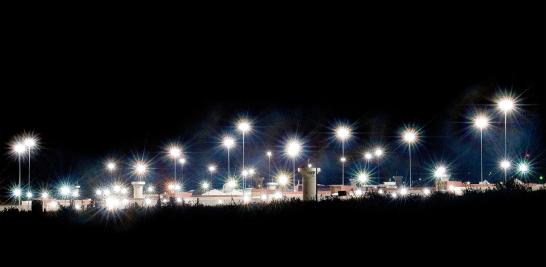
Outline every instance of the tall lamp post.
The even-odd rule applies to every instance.
[[[335,130],[335,135],[337,139],[341,142],[342,150],[342,155],[340,159],[340,160],[342,167],[342,185],[344,185],[345,175],[344,170],[346,159],[344,153],[345,149],[344,148],[345,143],[351,136],[351,129],[349,126],[343,125],[339,125]]]
[[[402,137],[403,141],[408,145],[409,161],[409,188],[413,187],[412,186],[412,158],[411,149],[412,145],[416,143],[418,140],[418,134],[417,130],[410,128],[403,130]]]
[[[235,143],[235,139],[229,136],[225,136],[223,139],[223,146],[226,148],[227,152],[227,165],[228,177],[231,177],[230,170],[230,149],[234,147]]]
[[[478,115],[474,118],[474,125],[480,132],[480,182],[483,182],[483,132],[489,125],[489,119],[486,115],[482,114]]]
[[[266,154],[268,158],[268,177],[269,175],[268,179],[271,183],[272,182],[271,171],[271,163],[272,153],[271,151],[267,151]]]
[[[177,178],[177,162],[180,158],[182,155],[182,150],[177,146],[173,145],[168,148],[168,152],[169,156],[173,161],[174,171],[174,178],[176,184]]]
[[[384,154],[384,152],[383,148],[379,147],[376,147],[374,151],[374,155],[377,159],[377,168],[378,180],[381,181],[380,170],[380,161]]]
[[[38,138],[32,135],[28,135],[23,139],[23,143],[27,150],[28,158],[28,184],[27,197],[30,198],[32,197],[31,184],[31,177],[30,173],[31,159],[32,150],[38,148]]]
[[[212,164],[211,163],[208,167],[208,170],[210,174],[210,182],[212,186],[213,184],[213,174],[216,170],[216,166]]]
[[[242,167],[244,173],[245,171],[245,137],[246,133],[250,132],[251,130],[251,125],[249,121],[244,119],[240,120],[237,124],[237,129],[241,132],[242,136]],[[246,186],[245,176],[244,178],[243,176],[243,192],[245,192]]]
[[[507,173],[511,166],[511,162],[507,159],[502,159],[499,164],[501,169],[504,171],[504,181],[506,184],[507,177]]]
[[[181,184],[184,185],[184,174],[183,169],[184,171],[184,166],[186,163],[186,158],[182,157],[177,161],[180,163],[181,167],[181,171],[180,175],[181,179]]]
[[[21,196],[22,192],[21,185],[21,159],[22,155],[26,152],[26,148],[24,144],[21,142],[16,140],[12,145],[12,152],[16,157],[17,155],[18,167],[18,185],[13,194],[18,200],[18,205],[21,205]]]
[[[302,145],[300,141],[299,140],[294,138],[288,141],[285,148],[285,152],[288,157],[292,159],[293,169],[293,183],[294,191],[297,191],[296,184],[296,173],[295,162],[297,158],[300,154],[302,149]]]
[[[503,97],[498,100],[497,102],[497,106],[499,110],[503,113],[504,117],[504,157],[506,160],[507,156],[507,114],[512,111],[515,107],[515,100],[508,96],[507,97]],[[505,176],[504,178],[506,182],[506,178],[507,180],[506,173],[507,173],[505,170]]]

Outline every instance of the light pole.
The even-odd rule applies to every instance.
[[[38,138],[32,135],[28,135],[28,136],[24,138],[23,142],[25,147],[26,147],[28,155],[28,184],[27,197],[28,195],[32,196],[31,185],[30,164],[31,156],[31,151],[36,148],[38,147]]]
[[[26,149],[25,145],[21,142],[19,141],[15,141],[12,145],[12,153],[17,156],[18,164],[18,186],[14,194],[18,199],[18,205],[21,205],[21,156],[25,153]]]
[[[503,112],[504,116],[504,157],[506,160],[507,156],[507,114],[512,111],[515,107],[515,100],[512,98],[508,96],[500,98],[497,102],[497,106],[500,111]],[[505,182],[506,180],[506,170],[505,172]]]
[[[380,147],[376,147],[374,153],[374,155],[377,159],[377,168],[378,180],[381,181],[380,170],[380,161],[384,154],[384,150]]]
[[[344,155],[344,145],[347,140],[351,137],[351,129],[349,126],[345,125],[339,125],[335,130],[335,135],[338,140],[340,140],[342,148],[342,156],[340,162],[341,160],[342,168],[342,185],[344,185],[344,176],[345,178],[344,172],[344,168],[346,160],[346,159]]]
[[[502,161],[501,159],[499,166],[500,164],[501,169],[503,169],[504,173],[504,182],[506,183],[507,178],[507,174],[508,168],[509,170],[511,166],[511,162],[507,159],[503,159]]]
[[[480,114],[482,115],[477,115],[474,119],[474,125],[480,132],[480,182],[483,182],[483,130],[487,128],[489,125],[489,119],[486,115]]]
[[[268,177],[269,175],[268,179],[271,183],[272,182],[271,171],[271,161],[272,153],[271,151],[267,151],[266,154],[268,158]]]
[[[250,132],[251,128],[251,126],[250,122],[244,119],[240,120],[237,124],[237,128],[242,134],[242,167],[244,173],[245,171],[245,136],[247,132]],[[243,177],[243,196],[245,191],[246,187],[246,184],[245,177]]]
[[[288,175],[284,173],[279,173],[276,178],[277,178],[277,182],[280,188],[281,188],[280,192],[281,196],[282,197],[284,189],[288,186],[289,182],[289,175]]]
[[[211,185],[212,184],[213,186],[213,174],[216,170],[216,166],[212,164],[208,166],[208,170],[210,174]]]
[[[180,175],[181,179],[181,183],[183,187],[184,185],[184,173],[183,173],[185,162],[186,164],[186,159],[183,157],[182,157],[178,160],[181,166],[181,173]]]
[[[227,163],[228,177],[231,177],[230,172],[230,150],[235,144],[235,139],[230,136],[225,136],[223,139],[223,146],[226,148],[227,152]]]
[[[168,149],[168,153],[171,158],[173,159],[174,171],[174,180],[176,184],[177,178],[177,162],[182,155],[182,151],[179,147],[175,145],[171,145]]]
[[[295,162],[296,158],[300,155],[302,149],[302,145],[300,141],[298,139],[294,138],[288,141],[286,145],[285,150],[286,155],[292,159],[293,169],[293,183],[294,191],[297,191],[296,184],[296,179]]]
[[[408,128],[403,131],[402,136],[403,141],[408,145],[409,161],[409,188],[413,187],[412,186],[412,161],[411,146],[417,142],[418,140],[418,134],[417,130],[410,128]]]

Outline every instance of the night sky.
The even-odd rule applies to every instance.
[[[246,151],[249,164],[260,168],[261,174],[266,174],[266,149],[272,149],[276,155],[275,168],[290,167],[289,161],[281,158],[283,140],[296,133],[306,140],[306,153],[299,162],[310,160],[323,168],[319,183],[339,183],[339,144],[331,140],[331,127],[338,121],[354,123],[356,134],[347,148],[351,163],[347,168],[348,175],[363,163],[361,152],[380,142],[389,149],[382,168],[385,175],[406,174],[407,155],[397,136],[405,123],[423,127],[423,137],[414,157],[414,177],[429,177],[427,168],[440,159],[451,165],[455,178],[467,180],[479,178],[479,136],[469,128],[469,117],[476,108],[493,108],[496,94],[506,89],[521,97],[520,113],[509,119],[510,153],[514,159],[528,153],[537,166],[544,166],[545,64],[545,5],[537,1],[485,4],[453,2],[432,4],[402,3],[369,4],[357,7],[312,5],[283,7],[142,5],[21,3],[4,1],[1,8],[0,139],[0,188],[17,181],[17,164],[9,155],[9,143],[13,136],[27,130],[39,134],[43,148],[32,160],[33,180],[40,184],[69,180],[92,184],[107,180],[101,168],[104,160],[112,156],[126,163],[135,156],[153,160],[155,171],[151,181],[160,181],[171,174],[171,167],[162,154],[165,146],[174,141],[184,145],[188,161],[185,171],[191,188],[207,174],[206,166],[212,162],[225,169],[225,151],[220,147],[219,137],[234,130],[233,124],[241,116],[248,116],[255,123],[255,132],[247,138]],[[500,115],[491,111],[496,124],[485,136],[485,170],[495,170],[502,155],[502,127]],[[232,170],[239,169],[240,145],[232,153]]]

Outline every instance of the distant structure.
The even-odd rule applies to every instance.
[[[303,200],[308,201],[317,201],[317,175],[320,171],[320,168],[313,167],[310,163],[306,167],[298,168],[298,172],[301,174],[303,182]]]

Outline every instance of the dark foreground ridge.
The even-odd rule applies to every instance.
[[[393,199],[378,195],[347,200],[334,199],[317,202],[290,201],[266,205],[232,206],[178,206],[158,208],[145,208],[135,207],[122,211],[90,210],[78,212],[67,209],[52,213],[38,214],[27,212],[9,211],[0,213],[0,228],[5,240],[14,247],[33,241],[47,243],[45,249],[62,248],[107,250],[110,246],[118,249],[175,250],[210,250],[216,253],[237,253],[241,249],[251,254],[268,252],[278,255],[287,253],[288,258],[303,252],[300,248],[312,249],[314,257],[336,257],[340,260],[359,252],[358,257],[384,257],[389,254],[403,257],[383,258],[387,260],[427,261],[430,257],[455,260],[470,259],[486,262],[513,260],[520,262],[544,262],[546,247],[546,191],[503,190],[483,193],[467,193],[461,197],[448,194],[435,194],[427,198],[413,197]]]

